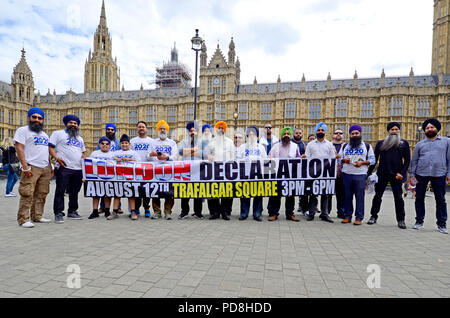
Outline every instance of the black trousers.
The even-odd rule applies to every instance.
[[[220,199],[208,199],[208,208],[211,216],[219,217],[220,215],[225,216],[230,216],[231,214],[232,206],[233,202],[233,198],[224,198]]]
[[[195,198],[197,199],[193,199],[194,203],[194,214],[198,216],[202,216],[203,199],[201,199]],[[190,210],[189,201],[191,200],[188,198],[184,198],[182,199],[181,200],[181,214],[184,215],[188,215]]]
[[[372,202],[371,212],[371,216],[377,219],[381,206],[382,201],[382,197],[386,188],[387,184],[390,183],[391,185],[394,197],[395,209],[397,221],[405,221],[405,214],[404,201],[402,195],[402,180],[397,180],[394,175],[378,175],[378,182],[375,186],[375,195]]]
[[[337,215],[340,216],[344,216],[344,189],[342,181],[342,177],[337,177],[335,185],[335,194],[337,209]],[[329,215],[332,209],[332,195],[329,195],[328,202],[328,213]]]
[[[139,192],[139,197],[135,198],[135,210],[139,210],[142,204],[145,210],[150,210],[150,201],[151,199],[145,195],[145,190],[142,186],[138,188]]]
[[[318,195],[310,195],[309,200],[309,214],[310,216],[314,216],[318,211]],[[328,203],[330,195],[320,195],[320,207],[321,215],[328,215]]]
[[[70,213],[78,211],[78,194],[81,189],[83,176],[81,170],[74,170],[62,167],[57,168],[59,169],[55,169],[56,185],[55,193],[54,198],[53,209],[55,214],[62,213],[64,210],[64,195],[67,189],[69,196],[69,206],[67,212]]]
[[[281,197],[276,196],[278,197],[269,197],[268,208],[268,212],[269,216],[278,216],[281,205]],[[285,213],[286,217],[294,214],[295,203],[295,199],[294,195],[289,197],[285,197]]]

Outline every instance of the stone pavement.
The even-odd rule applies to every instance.
[[[91,200],[80,196],[80,214],[86,218],[80,221],[68,220],[63,224],[38,224],[32,229],[21,229],[16,222],[18,198],[4,198],[5,180],[0,181],[0,297],[189,297],[232,297],[282,297],[450,297],[450,237],[436,231],[434,201],[433,197],[427,198],[427,213],[424,230],[412,230],[415,213],[413,199],[405,199],[408,230],[399,230],[396,225],[392,193],[386,192],[378,224],[357,227],[352,224],[342,224],[331,214],[336,223],[331,224],[316,220],[307,223],[302,216],[300,224],[285,220],[284,211],[278,222],[267,222],[267,210],[264,211],[264,221],[260,223],[252,220],[239,221],[239,200],[234,200],[232,220],[172,220],[153,220],[142,218],[132,222],[125,214],[116,220],[108,221],[104,219],[88,220],[91,209]],[[377,264],[381,270],[381,288],[370,289],[366,282],[371,272],[366,271],[370,264]],[[67,281],[72,272],[66,272],[71,263],[81,268],[81,288],[68,288]],[[52,207],[54,186],[53,181],[46,205],[45,217],[53,219]],[[372,195],[366,195],[366,222],[368,218]],[[180,203],[177,199],[173,214],[178,215]]]

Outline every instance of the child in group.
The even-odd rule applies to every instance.
[[[109,151],[111,141],[106,137],[102,137],[99,141],[100,150],[93,151],[89,157],[94,159],[110,161],[113,160],[113,156],[114,156],[113,152]],[[99,212],[98,207],[100,199],[99,197],[92,198],[93,206],[93,211],[88,218],[89,219],[99,218]],[[113,219],[110,212],[111,198],[104,197],[105,203],[105,216],[108,220]]]
[[[138,161],[138,156],[135,151],[130,149],[130,139],[127,134],[123,134],[120,139],[121,150],[113,152],[114,158],[117,162],[134,162]],[[135,199],[133,196],[132,198],[128,198],[128,202],[131,213],[130,217],[133,221],[138,219],[138,212],[135,208]],[[115,198],[113,208],[113,218],[118,218],[119,198]]]

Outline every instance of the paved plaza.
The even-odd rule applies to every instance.
[[[408,230],[400,230],[396,225],[393,198],[391,192],[386,192],[378,224],[370,226],[365,223],[358,227],[351,224],[341,224],[332,210],[333,225],[317,219],[309,223],[302,216],[300,223],[285,220],[283,209],[278,222],[267,222],[267,209],[263,213],[263,223],[251,220],[239,221],[239,200],[235,199],[231,221],[215,220],[177,219],[180,209],[180,201],[176,200],[173,220],[152,220],[141,217],[138,221],[131,221],[125,213],[119,219],[108,221],[102,216],[94,221],[86,219],[91,211],[91,200],[80,195],[80,214],[86,218],[80,221],[66,220],[64,224],[38,224],[32,229],[19,228],[16,221],[19,198],[4,198],[5,180],[0,181],[0,297],[132,297],[181,297],[185,298],[208,297],[230,298],[247,297],[281,298],[292,297],[450,297],[450,236],[436,232],[434,197],[427,198],[427,212],[424,230],[411,230],[414,223],[414,200],[405,198]],[[74,264],[81,269],[80,288],[68,288],[68,266]],[[366,271],[371,263],[380,267],[380,288],[368,288],[367,278],[374,273]],[[52,206],[55,184],[52,180],[51,192],[47,198],[45,217],[53,219]],[[373,195],[366,195],[366,223]],[[122,200],[125,210],[127,206],[126,200]],[[204,214],[208,215],[205,203]]]

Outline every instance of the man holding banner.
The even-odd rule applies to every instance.
[[[201,143],[198,138],[198,125],[194,122],[189,122],[186,127],[187,135],[185,139],[180,142],[178,147],[180,158],[185,161],[201,160],[202,156],[202,147]],[[184,219],[188,218],[190,208],[189,204],[190,198],[181,198],[181,214],[179,215],[179,219]],[[194,214],[195,218],[199,219],[203,219],[202,210],[203,199],[199,198],[194,198]]]
[[[327,124],[321,122],[316,125],[315,130],[317,139],[309,143],[306,148],[305,157],[309,159],[313,159],[332,158],[336,157],[336,153],[333,144],[329,141],[325,139],[325,137],[327,130]],[[331,223],[334,223],[331,219],[328,214],[328,194],[322,194],[320,207],[321,211],[319,218],[324,221]],[[318,205],[317,195],[312,194],[309,199],[309,212],[306,217],[308,222],[314,219],[315,214],[318,209],[317,205]]]
[[[247,129],[247,142],[239,147],[236,160],[243,160],[250,161],[263,159],[268,157],[267,156],[264,146],[258,143],[258,127],[252,126]],[[253,216],[254,220],[260,222],[262,221],[261,217],[262,209],[263,197],[253,197]],[[240,216],[239,220],[244,220],[248,218],[250,208],[250,204],[251,198],[241,198],[241,209]]]
[[[178,157],[178,152],[176,142],[168,138],[168,134],[170,130],[169,124],[165,120],[160,120],[156,126],[156,130],[158,134],[158,138],[154,140],[151,146],[149,151],[148,158],[152,161],[162,162],[167,161],[175,161]],[[165,217],[168,221],[172,219],[172,210],[174,203],[174,198],[170,197],[165,197],[164,210]],[[161,203],[160,198],[153,198],[152,205],[154,210],[154,214],[151,219],[157,219],[161,218]]]
[[[210,162],[217,161],[227,161],[234,160],[235,153],[234,149],[234,145],[233,141],[229,138],[225,136],[226,131],[228,127],[224,121],[218,121],[215,126],[215,135],[214,139],[210,143],[208,149],[208,158]],[[233,198],[216,198],[208,200],[208,207],[211,214],[210,219],[217,219],[221,215],[223,220],[230,220],[230,216],[232,208]]]
[[[280,134],[281,142],[275,144],[271,149],[269,153],[269,158],[294,158],[301,157],[298,146],[291,141],[293,134],[292,128],[286,127],[282,129]],[[281,202],[281,197],[270,197],[269,200],[268,205],[269,221],[274,221],[278,219]],[[292,221],[299,222],[300,220],[294,216],[295,196],[287,196],[285,199],[285,209],[286,219]]]

